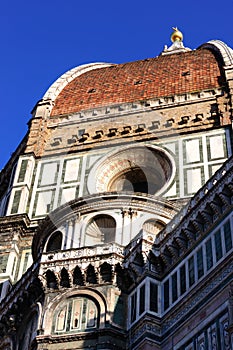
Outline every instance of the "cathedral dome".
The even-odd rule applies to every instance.
[[[208,48],[200,47],[199,49],[187,52],[176,53],[171,55],[161,55],[157,57],[123,64],[99,64],[97,63],[78,67],[66,73],[54,83],[43,98],[50,98],[54,101],[54,106],[51,112],[51,116],[61,115],[79,112],[83,110],[116,104],[137,101],[144,101],[149,99],[182,94],[217,88],[223,84],[220,59],[218,60],[214,52]]]

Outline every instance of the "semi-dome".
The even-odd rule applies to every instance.
[[[144,101],[150,99],[195,92],[221,87],[225,79],[222,67],[229,63],[229,52],[230,48],[225,44],[219,41],[212,41],[203,45],[196,50],[191,50],[187,52],[180,52],[137,61],[120,64],[94,63],[77,67],[69,71],[59,78],[48,90],[44,96],[44,99],[51,98],[54,105],[51,112],[51,116],[54,116],[75,113],[84,110],[114,104],[138,101]]]

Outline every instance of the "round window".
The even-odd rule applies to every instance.
[[[95,193],[116,191],[119,192],[125,191],[146,193],[148,194],[157,195],[164,191],[171,183],[174,177],[175,171],[175,165],[174,161],[168,152],[160,148],[153,146],[136,146],[125,148],[113,153],[98,162],[91,170],[88,179],[88,188],[90,193]]]

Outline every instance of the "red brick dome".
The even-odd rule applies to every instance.
[[[208,89],[217,88],[222,85],[223,80],[219,62],[217,60],[214,52],[206,48],[202,47],[193,51],[163,55],[153,58],[121,64],[105,65],[96,66],[80,74],[70,81],[55,97],[51,116],[61,115],[73,113],[93,108],[115,104],[138,101],[144,101],[149,99],[194,92]]]

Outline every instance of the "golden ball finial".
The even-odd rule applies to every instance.
[[[181,41],[183,40],[183,34],[179,31],[177,27],[174,27],[172,28],[174,31],[171,36],[171,40],[172,42]]]

